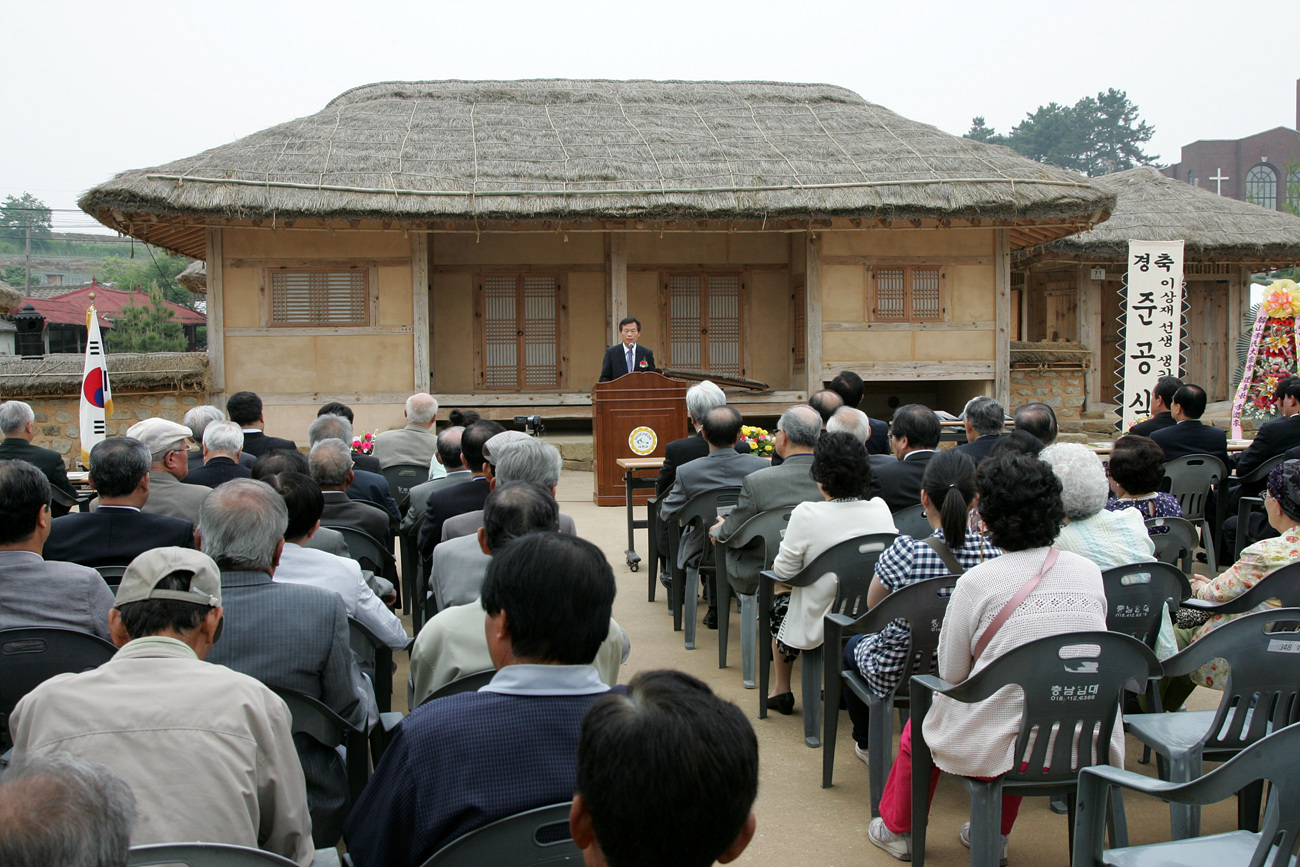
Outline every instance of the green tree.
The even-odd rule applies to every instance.
[[[166,300],[185,306],[193,308],[195,297],[176,282],[176,276],[193,261],[183,256],[164,254],[160,251],[151,256],[148,249],[143,256],[137,256],[133,259],[125,259],[119,255],[112,255],[105,258],[98,278],[121,289],[142,289],[152,284],[158,284]]]
[[[182,324],[175,319],[156,283],[150,283],[143,294],[135,297],[148,302],[124,306],[105,336],[109,352],[133,352],[137,353],[186,351],[188,345]]]
[[[25,278],[26,270],[24,266],[20,265],[6,267],[0,275],[0,280],[20,289],[25,286]]]
[[[48,238],[52,233],[52,212],[42,201],[25,192],[21,197],[7,196],[0,207],[0,233],[9,238],[24,239],[26,230],[30,225],[32,238]]]
[[[987,143],[1000,144],[1006,144],[1006,137],[999,134],[991,127],[987,126],[984,116],[977,116],[972,119],[971,128],[963,137]]]

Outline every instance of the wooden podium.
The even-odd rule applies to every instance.
[[[592,500],[599,506],[625,506],[627,494],[622,469],[615,463],[621,458],[664,457],[666,443],[690,433],[685,405],[685,394],[690,383],[668,378],[656,372],[634,372],[609,382],[597,383],[592,390],[595,451],[595,489]],[[635,503],[644,503],[653,493],[648,491],[636,494]]]

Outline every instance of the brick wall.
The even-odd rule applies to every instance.
[[[1081,419],[1085,401],[1085,378],[1088,371],[1082,367],[1054,368],[1024,367],[1013,367],[1011,371],[1009,412],[1026,403],[1039,402],[1052,407],[1061,422]]]

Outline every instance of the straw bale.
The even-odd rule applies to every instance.
[[[114,391],[171,389],[206,390],[211,382],[207,353],[112,353],[107,356],[110,383]],[[26,359],[14,356],[0,357],[0,398],[5,399],[22,396],[79,393],[85,360],[82,354],[54,354],[40,358]]]

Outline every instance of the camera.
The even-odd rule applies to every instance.
[[[527,416],[514,416],[514,423],[518,426],[523,428],[525,432],[534,437],[540,437],[545,429],[542,419],[540,415],[529,415]]]

